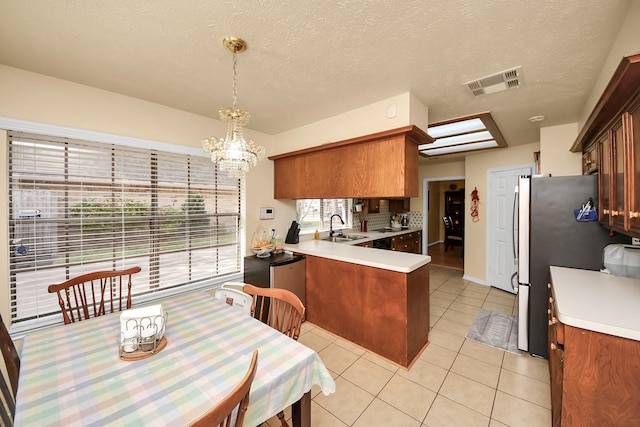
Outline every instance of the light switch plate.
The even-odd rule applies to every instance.
[[[260,218],[261,220],[266,219],[273,219],[274,217],[274,208],[270,207],[261,207],[260,210]]]

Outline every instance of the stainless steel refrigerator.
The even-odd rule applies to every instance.
[[[513,223],[518,227],[514,232],[517,250],[518,300],[518,346],[521,350],[528,351],[533,355],[548,358],[547,338],[548,324],[547,314],[549,291],[550,265],[591,270],[599,270],[603,268],[602,257],[603,248],[610,243],[630,243],[630,238],[622,235],[609,236],[609,230],[605,229],[596,221],[577,222],[574,209],[579,208],[591,198],[597,208],[598,198],[598,184],[596,175],[581,176],[544,177],[540,176],[521,176],[518,181],[516,211],[518,220]]]

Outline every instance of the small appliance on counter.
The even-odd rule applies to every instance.
[[[402,230],[403,229],[408,229],[409,225],[409,221],[408,214],[402,214],[401,217],[400,222]]]
[[[400,215],[394,214],[396,215],[392,215],[391,218],[390,225],[393,230],[399,230],[402,228],[401,224],[400,220],[401,221]]]
[[[605,247],[603,251],[603,264],[606,270],[603,272],[607,272],[617,276],[622,276],[632,278],[640,278],[640,246],[636,246],[624,244],[610,244]]]

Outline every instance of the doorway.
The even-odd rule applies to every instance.
[[[425,213],[423,217],[423,242],[424,254],[428,255],[432,257],[431,264],[441,266],[463,270],[464,266],[464,260],[462,256],[463,250],[463,246],[456,246],[450,247],[445,252],[444,237],[444,225],[442,220],[445,210],[445,192],[453,190],[463,190],[465,185],[464,176],[447,176],[449,177],[427,178],[423,179],[423,212]]]

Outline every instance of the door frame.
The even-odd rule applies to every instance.
[[[429,212],[429,183],[434,182],[442,181],[465,180],[465,175],[458,175],[454,176],[423,178],[423,192],[423,213],[424,211],[423,220],[422,249],[422,254],[425,255],[427,254],[428,237],[429,232],[428,228]],[[466,220],[465,222],[465,229],[466,227]]]

